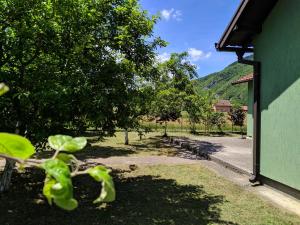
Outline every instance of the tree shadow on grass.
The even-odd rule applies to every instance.
[[[67,212],[59,209],[54,206],[50,207],[41,195],[44,176],[41,171],[33,170],[23,174],[14,174],[13,182],[11,190],[0,197],[0,225],[22,225],[26,224],[51,225],[121,225],[175,225],[224,224],[236,224],[229,221],[224,221],[220,219],[220,211],[219,207],[225,200],[223,196],[212,195],[205,192],[201,186],[185,185],[178,185],[175,180],[151,176],[123,177],[124,171],[114,171],[115,183],[117,191],[117,200],[103,208],[98,207],[92,203],[99,193],[100,188],[99,183],[94,182],[89,177],[85,176],[78,177],[74,179],[74,193],[75,197],[79,202],[79,208],[71,212]]]
[[[75,155],[78,159],[82,160],[91,159],[103,158],[107,158],[115,156],[128,156],[128,155],[136,153],[134,150],[126,148],[121,148],[106,146],[88,146],[83,150],[75,153]],[[42,151],[44,152],[40,152],[36,153],[35,157],[40,159],[45,158],[50,158],[54,155],[54,151]]]
[[[106,158],[112,157],[115,156],[127,156],[136,153],[134,150],[126,148],[122,148],[107,146],[91,146],[84,149],[84,150],[77,153],[76,152],[76,157],[81,160],[89,159]]]
[[[152,153],[156,155],[175,156],[176,154],[176,149],[172,146],[169,144],[167,139],[161,136],[154,136],[156,137],[151,137],[131,144],[129,145],[135,148],[136,152],[139,152]]]
[[[193,149],[191,148],[196,148],[200,150],[204,151],[209,154],[212,154],[223,150],[224,148],[225,147],[221,144],[208,141],[195,140],[185,137],[173,137],[174,140],[175,138],[177,143],[174,144],[178,144],[178,142],[181,146],[178,147],[186,148],[189,150]]]

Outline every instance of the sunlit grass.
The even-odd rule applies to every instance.
[[[120,154],[118,155],[122,155],[121,152],[124,151],[124,156],[125,153],[130,151],[130,155],[134,156],[141,155],[145,156],[150,155],[154,156],[157,155],[166,155],[171,156],[177,153],[175,149],[165,145],[163,143],[162,133],[158,132],[154,132],[148,133],[143,136],[141,140],[137,132],[129,132],[129,145],[124,145],[125,139],[124,132],[116,132],[115,136],[111,137],[107,137],[102,140],[97,141],[92,143],[92,147],[101,147],[104,151],[106,147],[111,149],[111,156],[115,155],[114,154],[113,149],[110,148],[115,148]]]
[[[164,165],[154,166],[140,167],[135,171],[126,174],[125,177],[133,179],[148,176],[154,178],[153,183],[149,182],[147,190],[147,194],[142,195],[142,197],[153,199],[157,199],[157,205],[153,202],[139,209],[142,214],[150,216],[153,211],[160,212],[165,216],[164,221],[173,221],[165,224],[228,224],[251,225],[266,225],[270,224],[275,225],[296,224],[300,224],[300,218],[296,216],[274,207],[250,192],[242,189],[242,188],[228,181],[205,168],[199,165],[179,165],[173,166]],[[168,205],[163,201],[168,195]],[[136,186],[138,193],[142,187]],[[162,196],[150,196],[157,193]],[[156,185],[160,180],[162,186]],[[145,199],[140,199],[136,201],[144,201]],[[155,188],[162,189],[158,192]],[[159,199],[163,199],[160,205]],[[181,192],[175,193],[182,188]],[[163,224],[161,223],[152,223],[155,224]]]

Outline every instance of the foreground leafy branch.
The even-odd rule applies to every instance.
[[[0,96],[4,94],[9,91],[8,85],[7,87],[4,83],[0,83]]]
[[[87,140],[83,137],[72,138],[71,136],[61,135],[50,136],[48,139],[49,145],[56,151],[51,159],[31,159],[30,157],[35,153],[35,149],[29,140],[19,135],[6,133],[0,133],[0,157],[2,158],[9,159],[14,161],[22,166],[32,166],[44,170],[46,175],[43,191],[44,196],[46,197],[50,206],[54,202],[59,207],[66,210],[73,210],[78,206],[78,202],[73,196],[73,191],[72,178],[79,175],[88,174],[98,182],[103,183],[99,197],[93,202],[96,203],[111,202],[115,200],[115,190],[113,180],[110,174],[110,170],[102,166],[91,167],[83,171],[79,171],[80,163],[72,153],[82,150],[87,145]]]

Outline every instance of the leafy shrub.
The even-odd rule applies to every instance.
[[[46,175],[43,191],[44,196],[46,197],[50,206],[54,202],[59,207],[65,210],[72,210],[78,207],[78,201],[73,196],[73,192],[72,177],[79,175],[88,174],[98,182],[103,183],[99,197],[93,203],[111,202],[115,200],[115,191],[113,179],[109,174],[111,171],[103,166],[98,166],[87,169],[83,171],[79,171],[80,163],[72,153],[82,150],[86,146],[87,142],[86,138],[82,137],[78,137],[74,138],[66,135],[57,135],[48,137],[48,142],[51,148],[55,150],[53,157],[49,159],[29,159],[35,152],[35,148],[29,140],[17,134],[4,133],[0,133],[0,158],[10,159],[18,163],[23,167],[26,165],[35,167],[44,170]],[[7,92],[10,89],[4,84],[0,82],[0,96]]]
[[[29,140],[16,134],[0,133],[0,157],[13,160],[20,164],[22,167],[26,165],[35,167],[44,170],[46,176],[44,184],[43,193],[50,205],[54,202],[59,207],[66,210],[74,210],[78,205],[77,201],[73,196],[73,191],[72,178],[79,175],[88,174],[98,182],[102,182],[102,187],[100,195],[93,203],[111,202],[115,200],[115,190],[113,180],[109,173],[111,171],[103,166],[98,166],[87,169],[83,171],[79,171],[80,163],[72,153],[82,150],[86,146],[87,142],[86,138],[82,137],[78,137],[74,138],[66,135],[60,135],[50,136],[48,139],[49,145],[56,151],[51,159],[31,159],[30,157],[35,153],[35,149]]]

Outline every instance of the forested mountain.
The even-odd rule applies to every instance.
[[[223,99],[231,100],[233,102],[238,102],[242,104],[247,104],[247,84],[242,84],[233,86],[231,83],[237,80],[241,77],[253,72],[253,70],[251,66],[238,63],[239,62],[234,62],[221,71],[219,72],[213,73],[207,76],[198,79],[194,81],[195,87],[197,91],[201,92],[207,90],[212,91],[218,98]],[[252,59],[252,56],[249,56],[248,59]]]

